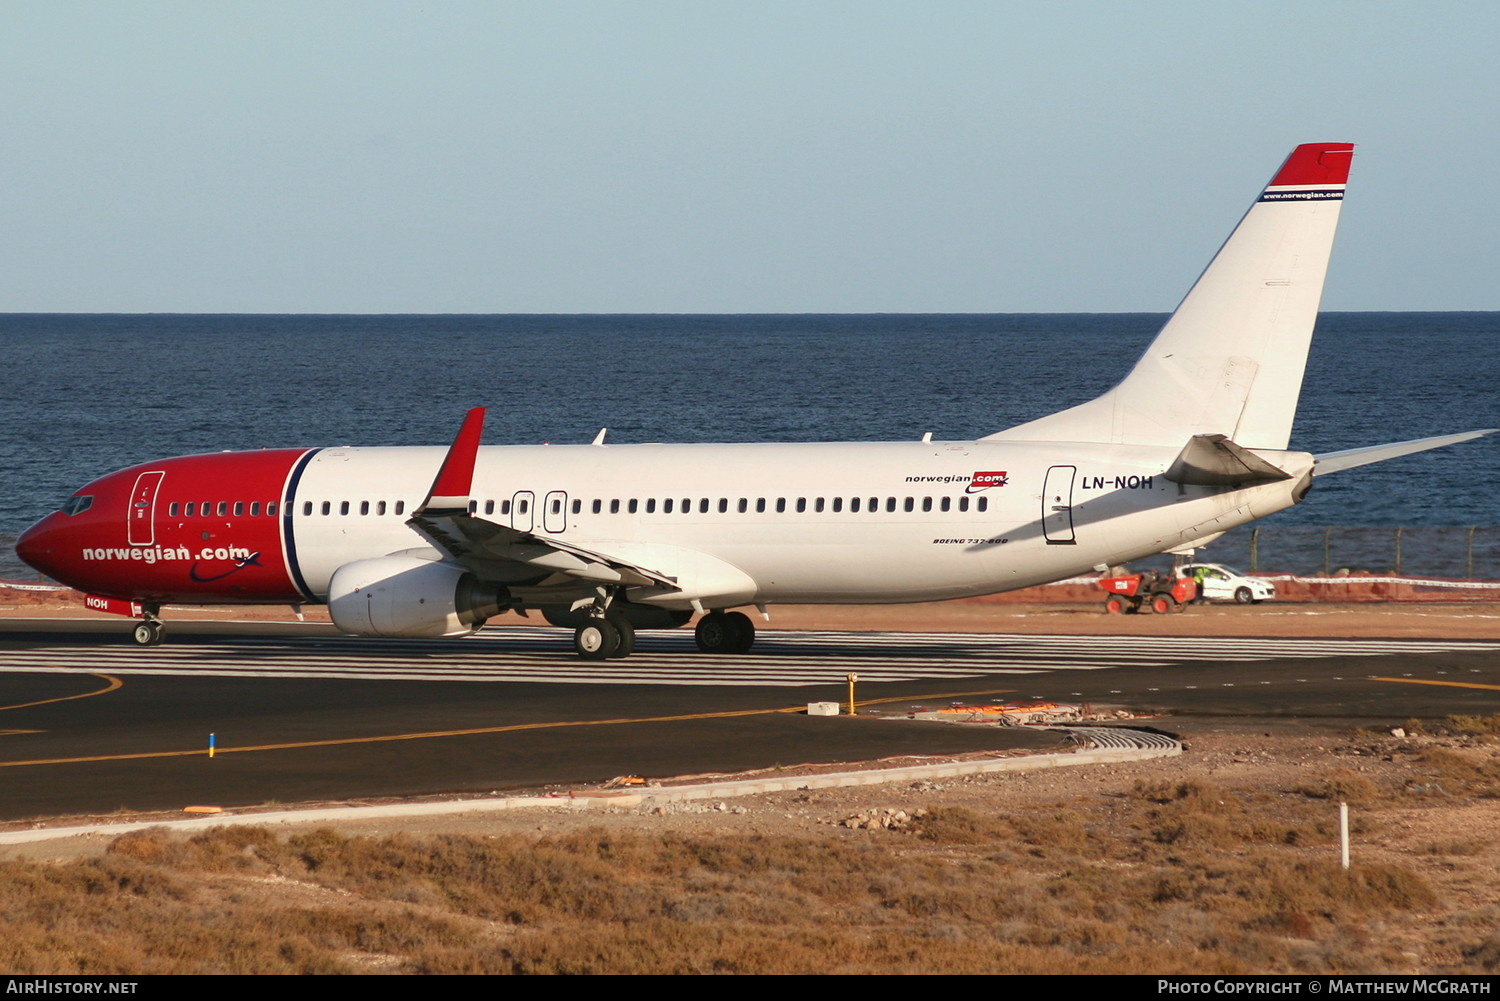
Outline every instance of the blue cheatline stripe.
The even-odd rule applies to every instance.
[[[293,526],[297,487],[306,467],[314,456],[323,449],[315,448],[307,451],[298,461],[288,481],[283,506],[283,530],[285,563],[291,580],[308,603],[317,603],[317,598],[313,595],[304,578],[297,560]]]
[[[1344,196],[1343,188],[1335,190],[1296,191],[1266,190],[1258,201],[1316,201],[1341,200]]]

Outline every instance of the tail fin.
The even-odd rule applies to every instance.
[[[1104,395],[1079,406],[987,436],[987,440],[1060,440],[1179,446],[1194,435],[1224,435],[1242,447],[1281,450],[1287,447],[1353,149],[1350,143],[1314,143],[1295,148],[1124,381]]]

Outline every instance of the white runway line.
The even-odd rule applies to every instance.
[[[1321,658],[1500,650],[1500,643],[1429,640],[1400,640],[1153,637],[761,631],[755,651],[745,655],[708,655],[698,652],[690,632],[641,633],[636,654],[624,660],[593,662],[575,658],[568,629],[490,628],[463,640],[388,640],[348,637],[282,638],[248,637],[139,648],[117,642],[64,644],[0,652],[0,671],[23,673],[96,673],[190,677],[292,678],[321,680],[783,687],[840,684],[851,671],[867,682],[949,680],[986,676],[1159,667],[1202,661],[1248,663],[1276,658]]]

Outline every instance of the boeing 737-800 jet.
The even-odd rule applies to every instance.
[[[619,445],[548,446],[481,447],[483,409],[470,410],[451,447],[313,448],[186,456],[130,467],[91,482],[20,537],[16,550],[31,566],[90,595],[89,606],[139,617],[138,643],[160,643],[162,603],[326,603],[340,630],[377,637],[467,636],[500,611],[537,609],[551,621],[575,626],[575,650],[590,660],[630,654],[636,628],[681,626],[698,612],[697,643],[705,652],[743,652],[755,639],[751,618],[733,608],[778,603],[901,603],[988,594],[1047,582],[1164,552],[1200,547],[1230,529],[1297,504],[1318,476],[1479,436],[1480,431],[1316,456],[1287,448],[1353,146],[1318,142],[1295,148],[1125,380],[1093,401],[973,441],[899,443]]]

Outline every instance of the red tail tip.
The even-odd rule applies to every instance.
[[[1295,148],[1270,183],[1271,186],[1301,185],[1322,185],[1345,184],[1349,173],[1354,145],[1350,143],[1312,143],[1300,145]]]

